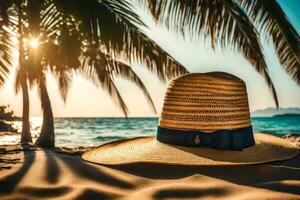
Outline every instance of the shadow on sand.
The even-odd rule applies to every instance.
[[[117,178],[106,173],[99,168],[92,166],[81,159],[81,156],[72,155],[72,156],[62,153],[57,153],[53,150],[45,149],[46,150],[30,151],[23,151],[24,157],[24,161],[21,167],[15,172],[0,179],[0,197],[9,194],[13,194],[20,195],[20,197],[25,198],[28,194],[28,197],[42,198],[60,197],[72,191],[72,188],[68,186],[56,186],[61,176],[63,175],[57,161],[60,161],[73,173],[81,179],[85,179],[101,184],[123,189],[134,189],[135,185],[129,182]],[[46,181],[50,186],[20,186],[19,184],[29,171],[33,164],[38,164],[35,162],[46,162],[44,163],[37,163],[45,165],[44,173],[42,173],[45,183]],[[79,200],[84,199],[111,199],[120,197],[119,195],[105,192],[99,190],[83,187],[82,192],[75,198]],[[37,158],[37,154],[42,152],[45,156],[45,159]]]
[[[60,174],[60,170],[58,164],[55,159],[55,158],[52,154],[51,150],[44,150],[46,158],[46,168],[47,166],[46,173],[46,179],[50,184],[54,184],[58,182],[59,180]]]
[[[267,189],[280,192],[285,192],[293,194],[300,194],[300,184],[284,184],[284,180],[292,180],[299,181],[300,173],[300,156],[298,156],[291,160],[269,163],[271,164],[262,164],[242,166],[215,166],[211,167],[205,166],[182,166],[139,163],[141,164],[131,164],[111,167],[112,168],[138,176],[150,179],[178,179],[188,177],[197,174],[228,181],[235,184],[254,187]],[[215,191],[219,193],[223,191]],[[159,196],[164,195],[165,194],[159,194]],[[147,168],[147,170],[143,169]]]
[[[83,178],[99,183],[105,184],[111,186],[126,189],[134,189],[136,186],[128,181],[125,181],[112,176],[108,174],[101,170],[101,168],[97,168],[81,159],[81,156],[76,156],[79,158],[77,159],[63,159],[61,154],[53,153],[56,154],[58,159],[59,159],[66,164],[69,169],[75,174],[80,177]]]
[[[152,197],[155,199],[169,199],[176,198],[178,199],[183,198],[187,199],[188,198],[198,198],[211,197],[211,198],[215,197],[216,198],[224,195],[228,192],[224,189],[219,188],[215,188],[201,189],[203,188],[191,189],[183,188],[181,189],[178,188],[174,189],[163,189],[156,192]]]
[[[242,166],[219,166],[209,167],[201,166],[197,167],[189,166],[174,166],[158,164],[132,164],[119,166],[109,167],[108,168],[121,171],[144,178],[156,180],[157,179],[177,179],[189,177],[195,175],[202,175],[231,182],[235,184],[254,187],[267,189],[280,192],[285,192],[293,194],[300,194],[300,186],[296,184],[284,184],[283,181],[288,180],[295,180],[299,181],[300,173],[300,155],[294,159],[281,162],[276,162],[269,164]],[[81,179],[85,179],[96,183],[130,191],[136,190],[136,184],[132,183],[128,180],[120,179],[105,172],[106,166],[101,166],[88,163],[82,160],[80,155],[70,155],[61,153],[57,153],[52,150],[38,150],[44,152],[46,159],[40,162],[45,162],[44,177],[49,186],[34,187],[26,186],[22,187],[18,186],[23,177],[27,174],[31,166],[35,163],[37,151],[24,151],[24,163],[16,172],[0,179],[0,196],[6,194],[15,192],[23,197],[27,195],[36,198],[59,197],[68,194],[74,190],[69,186],[57,185],[61,176],[63,176],[59,163],[63,164],[76,176]],[[207,196],[213,197],[225,195],[228,192],[222,188],[189,188],[183,187],[182,189],[178,188],[174,189],[170,188],[163,189],[153,194],[153,198],[167,198],[182,197],[197,198]],[[120,197],[118,194],[110,193],[100,190],[86,187],[83,185],[81,193],[76,198],[77,200],[86,199],[110,199]]]
[[[12,174],[5,177],[3,178],[5,179],[0,180],[0,194],[3,193],[7,193],[12,192],[21,180],[26,174],[30,168],[33,163],[35,159],[36,152],[34,150],[32,151],[23,151],[24,159],[24,161],[22,167],[16,172]]]

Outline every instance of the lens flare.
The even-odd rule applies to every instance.
[[[32,39],[30,42],[30,46],[33,48],[37,48],[39,46],[39,42],[38,39]]]

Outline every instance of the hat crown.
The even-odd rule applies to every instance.
[[[249,107],[246,86],[244,81],[230,74],[222,72],[211,72],[209,73],[193,73],[181,76],[172,80],[169,84],[165,94],[164,103],[160,119],[159,126],[165,128],[178,130],[199,131],[209,133],[221,130],[233,130],[251,126]]]

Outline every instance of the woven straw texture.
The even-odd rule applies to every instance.
[[[218,150],[210,148],[205,148],[189,147],[170,145],[158,142],[154,137],[145,137],[108,143],[93,150],[85,152],[83,155],[84,160],[105,165],[118,165],[134,163],[160,163],[172,165],[207,165],[211,166],[218,165],[239,165],[263,163],[272,161],[289,159],[295,156],[299,153],[299,149],[291,143],[287,142],[280,138],[264,134],[257,133],[255,135],[256,145],[245,149],[242,151],[230,151]]]
[[[231,130],[248,127],[251,125],[247,94],[245,83],[240,79],[230,74],[218,72],[201,74],[191,74],[185,75],[171,81],[166,92],[161,116],[159,125],[164,128],[182,130],[194,130],[209,133],[219,130]],[[240,151],[219,150],[206,147],[192,147],[178,146],[162,143],[158,141],[153,137],[145,137],[126,140],[121,140],[103,145],[93,150],[85,152],[82,157],[84,160],[105,165],[116,165],[134,163],[159,163],[181,165],[238,165],[263,163],[272,161],[289,159],[295,156],[299,153],[299,149],[294,145],[289,142],[279,138],[264,134],[259,133],[254,134],[255,140],[255,145],[244,149]]]
[[[182,130],[196,130],[209,133],[214,131],[226,129],[229,130],[247,127],[251,125],[248,102],[246,87],[244,82],[240,79],[229,74],[218,72],[202,74],[190,74],[182,76],[170,82],[165,95],[163,108],[160,120],[160,126],[166,128]]]

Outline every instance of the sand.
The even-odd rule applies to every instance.
[[[82,160],[80,154],[86,149],[67,149],[45,150],[33,147],[29,145],[22,146],[19,145],[15,146],[0,146],[0,199],[74,199],[78,200],[85,199],[89,200],[96,199],[136,199],[140,200],[153,199],[225,199],[232,200],[255,199],[300,199],[300,156],[291,160],[273,163],[247,166],[207,167],[188,167],[138,164],[114,167],[107,167],[89,163]]]

